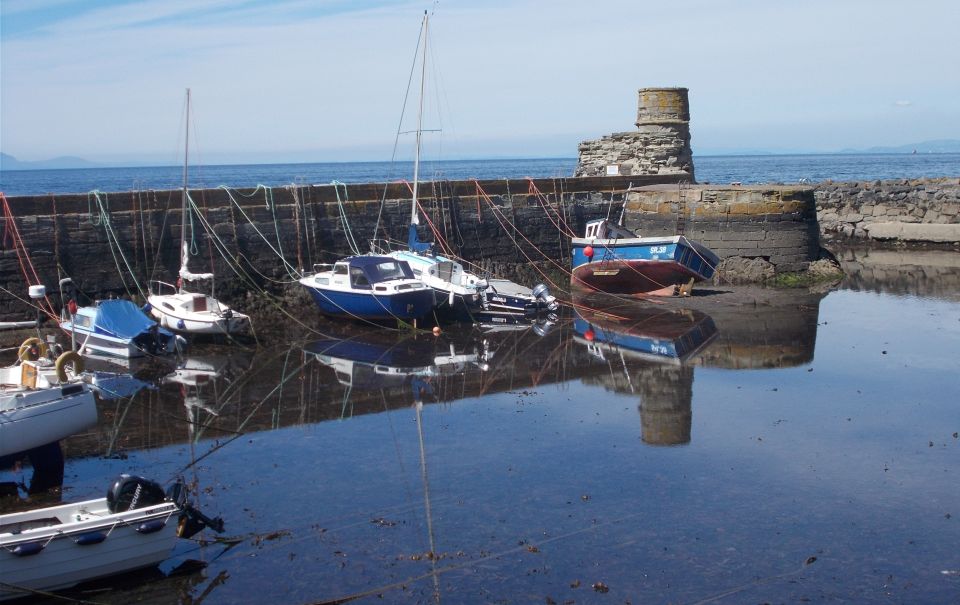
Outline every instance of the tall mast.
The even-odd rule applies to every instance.
[[[183,172],[182,200],[181,223],[181,249],[185,241],[187,216],[186,217],[187,207],[188,169],[189,130],[190,118],[190,89],[186,88],[186,117],[185,140],[185,148]],[[185,258],[181,260],[185,263]]]
[[[425,10],[423,24],[423,51],[420,93],[418,117],[418,124],[416,134],[416,148],[414,168],[413,187],[413,194],[411,224],[419,224],[417,209],[420,153],[421,149],[422,121],[424,97],[425,75],[427,47],[428,22],[429,16]]]

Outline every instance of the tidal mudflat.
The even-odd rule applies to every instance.
[[[780,291],[774,296],[739,296],[736,288],[718,288],[687,303],[587,305],[537,329],[486,331],[448,328],[441,337],[408,335],[316,322],[319,335],[249,351],[198,345],[179,365],[132,368],[143,387],[99,402],[100,425],[63,443],[66,461],[61,489],[25,495],[35,477],[30,467],[0,471],[0,481],[23,483],[0,502],[4,509],[50,499],[72,500],[101,495],[114,475],[132,471],[164,482],[180,474],[192,483],[203,510],[224,516],[228,531],[217,540],[181,544],[160,571],[104,581],[69,593],[71,597],[106,603],[326,603],[357,597],[357,602],[556,603],[715,603],[819,601],[944,603],[960,601],[960,296],[958,255],[946,252],[918,267],[880,254],[849,253],[845,281],[827,292]],[[185,560],[203,561],[203,569],[171,574]]]

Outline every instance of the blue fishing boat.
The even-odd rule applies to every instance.
[[[299,281],[308,291],[322,312],[328,315],[366,320],[384,320],[397,319],[407,321],[419,319],[427,315],[434,306],[434,291],[415,277],[410,267],[406,262],[385,256],[373,255],[347,257],[331,265],[318,265],[315,273],[304,276]]]
[[[671,294],[676,286],[690,282],[710,279],[719,261],[717,255],[706,247],[681,235],[662,237],[640,237],[625,227],[605,219],[587,222],[585,238],[572,238],[572,285],[577,288],[617,294],[661,293]]]

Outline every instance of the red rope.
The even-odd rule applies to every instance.
[[[4,226],[4,242],[10,241],[16,251],[21,271],[27,285],[39,285],[41,282],[30,259],[28,250],[22,240],[6,196],[0,191],[0,200],[3,206]],[[45,295],[44,300],[46,308],[41,304],[38,305],[42,312],[55,321],[59,319],[54,312],[49,296]]]
[[[576,237],[572,230],[560,214],[558,210],[553,209],[545,195],[539,190],[532,178],[528,177],[529,187],[528,191],[530,195],[535,195],[551,223],[562,233],[571,238]],[[551,210],[556,214],[558,221],[555,221],[551,214]]]

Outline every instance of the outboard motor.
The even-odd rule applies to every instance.
[[[539,301],[543,303],[547,310],[554,311],[559,307],[559,304],[556,300],[556,298],[550,295],[548,287],[542,283],[534,287],[532,291],[533,296]]]
[[[154,505],[164,502],[165,496],[163,488],[155,482],[139,476],[133,476],[123,473],[111,486],[106,493],[108,508],[111,513],[116,513]]]
[[[188,502],[187,489],[181,481],[177,481],[167,489],[166,499],[176,504],[182,511],[178,522],[177,533],[178,537],[186,539],[191,537],[205,528],[209,528],[219,533],[224,532],[224,523],[221,517],[217,517],[212,519],[205,515]]]

